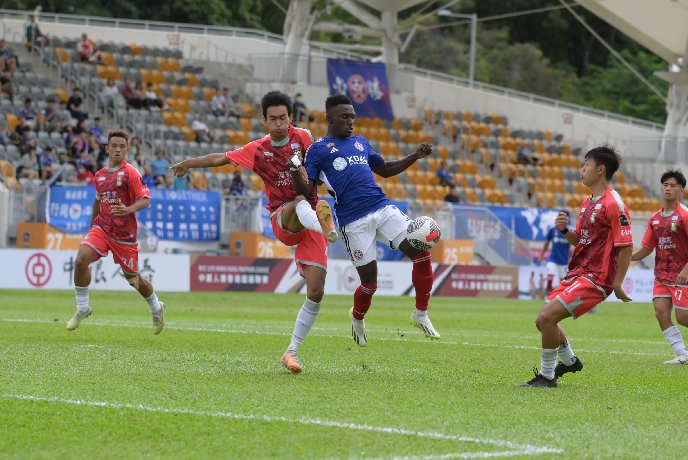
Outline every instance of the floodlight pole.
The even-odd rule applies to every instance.
[[[469,72],[469,83],[471,87],[473,86],[475,75],[476,48],[477,38],[477,14],[463,14],[453,13],[446,9],[441,9],[436,12],[437,16],[441,16],[465,19],[470,19],[471,21],[470,55]]]

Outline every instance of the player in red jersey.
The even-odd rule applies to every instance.
[[[317,317],[324,292],[327,263],[327,240],[334,242],[338,238],[329,205],[325,200],[318,201],[316,190],[307,197],[297,194],[294,188],[291,169],[295,168],[290,159],[296,155],[302,160],[306,150],[313,142],[310,131],[292,126],[292,104],[290,96],[278,91],[266,93],[261,102],[264,127],[268,129],[269,135],[230,152],[215,153],[183,161],[171,166],[177,176],[184,176],[190,168],[214,167],[229,164],[240,165],[257,174],[264,182],[273,231],[276,237],[287,246],[296,246],[295,261],[299,271],[306,281],[307,297],[297,316],[290,345],[279,361],[293,373],[301,373],[302,367],[298,360],[298,351]],[[305,174],[302,166],[298,168]]]
[[[686,177],[678,170],[668,170],[661,176],[660,180],[664,203],[664,207],[650,217],[641,247],[632,256],[632,260],[641,260],[656,250],[655,263],[655,280],[653,290],[653,304],[657,320],[665,338],[674,351],[676,356],[664,364],[688,364],[688,353],[680,331],[671,318],[672,306],[676,313],[676,322],[688,328],[688,207],[680,203],[686,184]]]
[[[629,265],[632,253],[632,238],[631,223],[628,210],[618,193],[608,185],[620,164],[620,155],[610,146],[599,146],[587,152],[580,173],[582,183],[591,188],[593,194],[586,198],[582,204],[575,230],[568,230],[568,215],[561,211],[555,221],[555,228],[575,247],[568,273],[557,288],[551,292],[545,305],[537,316],[535,323],[542,336],[541,369],[534,372],[536,377],[520,386],[535,387],[556,387],[558,377],[569,372],[579,372],[583,367],[583,363],[575,355],[563,331],[557,324],[569,316],[576,318],[584,314],[600,303],[613,291],[617,298],[625,302],[632,301],[621,287]],[[562,360],[557,365],[557,356]]]
[[[77,310],[67,325],[69,331],[77,329],[82,320],[91,315],[92,311],[89,304],[89,286],[91,279],[89,265],[112,251],[115,262],[119,264],[128,283],[144,297],[152,314],[154,334],[159,334],[164,326],[164,303],[159,301],[151,283],[138,273],[137,223],[135,213],[150,206],[150,193],[139,172],[125,160],[129,147],[129,134],[123,130],[109,131],[106,151],[109,156],[109,166],[98,171],[95,176],[96,192],[96,199],[93,206],[92,226],[79,248],[75,262],[74,281],[77,304]]]

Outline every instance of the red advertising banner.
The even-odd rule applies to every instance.
[[[436,287],[432,295],[441,296],[483,297],[498,298],[518,298],[518,267],[512,266],[479,266],[456,265],[452,266],[443,266],[450,272],[440,277],[436,276]]]
[[[278,285],[283,278],[285,274],[294,263],[291,259],[269,259],[246,257],[192,256],[190,286],[191,290],[204,291],[251,291],[276,292]]]

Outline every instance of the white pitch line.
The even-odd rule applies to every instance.
[[[234,334],[245,334],[283,336],[287,333],[264,331],[256,329],[245,330],[241,329],[230,329],[166,325],[165,330],[172,330]],[[455,345],[477,347],[502,348],[510,349],[541,350],[540,346],[526,345],[512,345],[462,341],[441,340],[432,342],[434,346],[449,345]],[[590,353],[657,357],[658,356],[665,357],[669,353],[656,353],[608,350],[599,350],[576,347],[576,351]],[[85,324],[93,326],[137,328],[149,329],[148,325],[130,322],[115,322],[99,320],[89,320]],[[12,318],[0,318],[0,322],[38,323],[54,325],[55,321],[47,320]],[[429,343],[428,339],[421,338],[417,339],[407,338],[374,337],[374,341],[402,341],[418,343]],[[349,338],[349,335],[339,335],[317,334],[318,328],[313,328],[311,336],[323,338],[332,338],[336,339]]]
[[[450,457],[442,455],[427,457],[405,457],[407,458],[483,458],[499,456],[530,455],[550,453],[562,453],[564,449],[535,446],[488,438],[480,438],[429,431],[416,431],[399,428],[350,423],[327,420],[304,418],[293,418],[277,416],[246,414],[217,411],[205,411],[186,408],[167,408],[138,404],[115,403],[103,401],[90,401],[65,399],[54,397],[43,397],[30,395],[10,394],[3,394],[2,398],[19,400],[56,403],[80,406],[135,410],[158,413],[192,415],[192,416],[222,418],[240,420],[255,420],[265,422],[312,425],[342,429],[357,430],[385,434],[412,436],[441,440],[473,443],[508,448],[510,451],[494,452],[479,452],[448,454]]]

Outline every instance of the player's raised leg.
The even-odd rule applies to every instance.
[[[101,256],[93,245],[85,242],[80,245],[75,262],[74,273],[74,280],[77,308],[73,316],[67,323],[66,328],[71,331],[77,329],[80,325],[82,320],[90,316],[92,312],[89,302],[89,287],[91,280],[91,273],[89,267],[91,263],[97,261]]]
[[[329,204],[323,200],[318,201],[315,211],[303,195],[299,195],[293,200],[285,204],[282,210],[281,220],[284,226],[294,232],[298,232],[304,228],[323,234],[330,243],[334,242],[338,239],[338,235],[334,225],[334,221]]]

